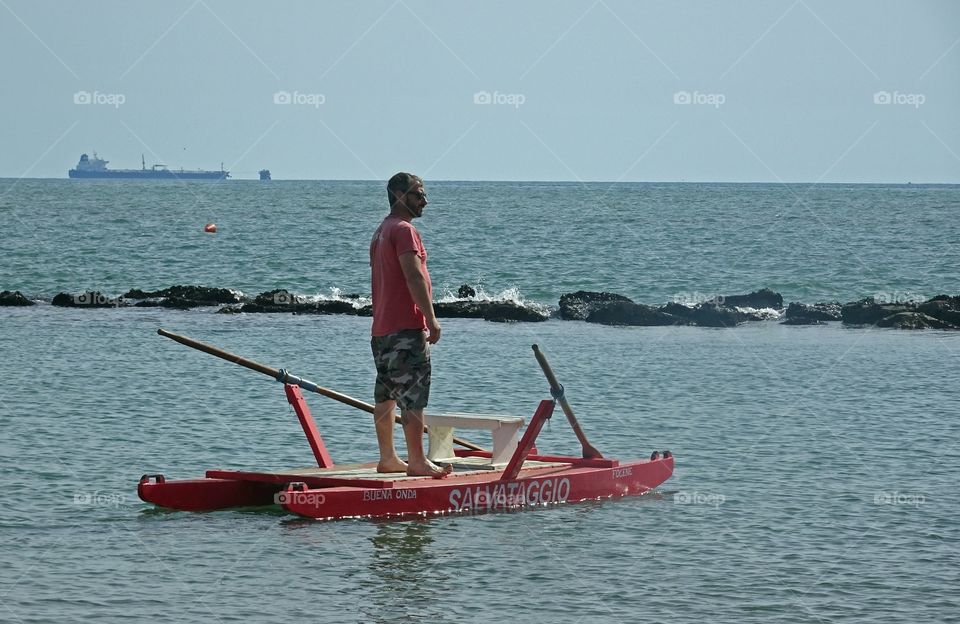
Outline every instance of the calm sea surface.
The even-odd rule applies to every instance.
[[[535,622],[960,622],[960,509],[959,334],[819,326],[790,328],[769,320],[732,329],[607,327],[567,321],[515,325],[449,318],[437,348],[431,410],[531,414],[548,389],[529,347],[537,342],[548,356],[591,442],[609,456],[628,459],[670,448],[677,458],[677,472],[656,495],[520,511],[402,521],[305,521],[276,510],[191,514],[155,510],[136,497],[136,481],[143,472],[189,479],[211,468],[279,468],[311,464],[310,450],[278,383],[156,336],[158,326],[183,333],[369,401],[373,375],[368,343],[369,319],[344,316],[218,315],[209,310],[65,309],[42,305],[0,310],[0,621],[11,622],[375,622],[520,620]],[[852,300],[875,294],[900,299],[960,293],[960,187],[443,182],[426,185],[431,203],[418,225],[426,243],[438,299],[469,283],[487,294],[555,307],[560,294],[580,289],[613,291],[651,305],[773,288],[790,301]],[[186,284],[231,287],[250,295],[280,287],[308,295],[369,294],[366,252],[370,234],[386,211],[383,184],[366,182],[178,183],[0,179],[0,287],[46,302],[56,293],[96,289],[108,294]],[[373,458],[377,448],[369,415],[313,395],[307,398],[335,460],[348,463]],[[563,418],[554,418],[537,444],[542,450],[575,453],[579,447]],[[219,234],[201,232],[207,222],[217,222]]]

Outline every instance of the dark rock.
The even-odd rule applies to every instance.
[[[942,301],[947,303],[953,309],[960,310],[960,295],[956,296],[951,296],[944,294],[940,294],[930,299],[927,303],[934,302]]]
[[[877,327],[904,329],[958,329],[956,326],[920,312],[912,311],[914,312],[903,312],[897,313],[882,319],[876,323]]]
[[[51,303],[55,306],[62,307],[75,307],[75,296],[62,292],[55,295]]]
[[[662,307],[661,311],[682,320],[683,323],[706,327],[731,327],[750,320],[763,320],[760,316],[743,312],[712,302],[701,303],[694,307],[689,307],[679,303],[671,302]]]
[[[285,289],[276,289],[258,294],[254,299],[252,303],[257,305],[266,307],[275,306],[287,306],[298,303],[304,303],[304,298],[300,295],[291,293]]]
[[[787,325],[826,325],[825,321],[814,318],[806,317],[794,317],[783,320],[780,324]]]
[[[319,300],[314,302],[301,304],[295,307],[294,314],[305,314],[328,315],[334,314],[349,315],[356,315],[357,309],[353,304],[347,301],[337,300]]]
[[[960,326],[960,297],[951,297],[944,295],[940,295],[928,301],[920,304],[917,308],[917,311],[939,320],[953,325]]]
[[[179,298],[151,298],[149,299],[139,300],[134,303],[134,307],[159,307],[184,310],[209,305],[195,302],[195,301]]]
[[[586,322],[608,325],[643,326],[663,326],[683,324],[683,320],[654,307],[642,304],[638,304],[628,301],[612,301],[595,309],[585,318]]]
[[[304,296],[289,292],[284,289],[278,289],[261,293],[256,296],[254,300],[239,307],[236,311],[247,313],[281,313],[304,314],[339,314],[354,315],[358,312],[354,305],[347,301],[337,300],[313,300]]]
[[[160,307],[185,310],[209,304],[203,304],[190,300],[177,297],[166,297],[164,298],[153,298],[140,300],[135,303],[133,307]]]
[[[138,300],[132,305],[135,307],[160,307],[162,299],[144,299],[142,300]]]
[[[872,325],[889,316],[903,312],[913,312],[917,305],[910,303],[886,303],[882,304],[876,303],[872,296],[859,301],[843,304],[841,311],[842,320],[844,324],[859,325]]]
[[[435,313],[438,318],[483,318],[484,314],[484,302],[470,301],[456,301],[447,303],[434,303],[434,309]]]
[[[74,295],[61,292],[56,295],[52,301],[52,305],[59,307],[84,308],[104,308],[127,307],[130,305],[123,296],[112,298],[104,295],[98,291],[90,291]]]
[[[347,301],[335,300],[322,300],[306,304],[300,304],[293,312],[297,314],[316,314],[320,315],[333,314],[356,315],[357,309],[354,305]]]
[[[163,296],[159,294],[161,291],[150,292],[139,289],[132,289],[122,295],[127,299],[141,300],[150,298],[154,297],[158,297]]]
[[[336,314],[353,315],[357,314],[357,310],[350,302],[337,300],[321,300],[319,301],[264,305],[253,302],[242,305],[238,311],[246,313],[281,313],[304,314],[315,314],[319,315]]]
[[[457,296],[462,299],[476,297],[476,291],[472,287],[467,284],[464,284],[459,287],[458,291]]]
[[[242,303],[242,297],[237,293],[228,289],[197,286],[190,286],[177,285],[157,291],[145,291],[138,289],[132,289],[122,296],[127,299],[145,300],[150,299],[168,299],[170,303],[159,303],[160,306],[184,309],[188,308],[213,305]]]
[[[594,312],[612,303],[634,303],[628,298],[618,294],[602,292],[578,291],[574,293],[561,295],[559,302],[559,317],[566,320],[585,320]]]
[[[670,302],[660,308],[661,311],[682,320],[686,323],[693,324],[694,309],[693,307],[674,302]]]
[[[692,313],[691,320],[695,325],[703,327],[733,327],[748,320],[752,320],[751,316],[729,307],[718,305],[714,303],[702,303],[693,308]]]
[[[787,307],[783,324],[792,325],[811,325],[822,324],[826,321],[837,321],[841,320],[841,307],[839,303],[818,303],[811,305],[795,302],[791,302]]]
[[[548,320],[548,315],[544,312],[509,301],[502,302],[490,302],[485,311],[483,318],[488,321],[499,322],[515,321],[534,322],[542,322]]]
[[[241,303],[243,300],[239,293],[225,288],[213,288],[198,286],[174,286],[167,289],[166,297],[193,301],[205,304],[228,304]]]
[[[743,321],[762,321],[772,317],[765,316],[758,311],[754,311],[744,312],[734,308],[730,308],[731,310],[736,312],[741,315]],[[773,318],[780,318],[777,316]]]
[[[0,292],[0,306],[31,306],[36,304],[27,298],[19,291],[5,291]]]
[[[523,306],[511,301],[453,301],[455,302],[434,303],[435,314],[439,318],[481,318],[486,320],[502,322],[509,321],[541,322],[548,319],[547,314],[533,308]]]
[[[193,299],[189,299],[181,297],[172,296],[163,299],[158,302],[159,307],[184,310],[204,306],[211,305],[211,303],[206,301],[198,301]]]
[[[763,308],[771,308],[779,310],[783,308],[783,297],[779,294],[767,288],[764,288],[745,295],[733,295],[724,297],[716,302],[727,307],[746,307],[758,309]]]

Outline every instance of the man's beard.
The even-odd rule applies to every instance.
[[[406,208],[413,218],[417,218],[422,217],[423,207],[419,206],[412,206],[405,203]]]

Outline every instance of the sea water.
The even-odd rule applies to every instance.
[[[311,522],[274,509],[193,514],[156,510],[136,497],[136,481],[144,472],[191,479],[212,468],[276,469],[311,465],[312,455],[279,383],[156,336],[158,326],[194,337],[370,402],[373,391],[368,317],[234,314],[154,308],[64,309],[46,303],[58,292],[149,290],[182,283],[229,287],[250,295],[276,288],[327,298],[369,294],[367,244],[386,209],[382,182],[248,182],[202,183],[39,180],[1,180],[0,289],[19,290],[41,304],[28,308],[0,308],[0,620],[13,622],[486,621],[509,618],[542,623],[600,621],[781,622],[950,621],[958,618],[960,427],[957,417],[960,333],[824,326],[790,327],[771,319],[731,329],[608,327],[570,321],[508,324],[446,318],[435,356],[431,410],[531,414],[549,390],[529,346],[538,343],[549,359],[591,443],[609,457],[632,458],[669,448],[676,457],[676,474],[653,495],[506,512],[385,521]],[[503,183],[427,181],[430,204],[419,222],[438,299],[452,298],[464,282],[486,295],[555,309],[560,294],[582,289],[616,292],[648,304],[697,301],[769,287],[789,301],[849,301],[872,295],[902,301],[960,292],[960,187],[944,186]],[[312,394],[307,399],[336,462],[373,459],[377,446],[368,414]],[[546,426],[537,445],[545,451],[577,454],[580,448],[563,417]],[[486,444],[483,431],[461,435]]]

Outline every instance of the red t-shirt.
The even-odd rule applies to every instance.
[[[427,329],[425,318],[411,296],[398,258],[405,253],[414,253],[419,257],[427,282],[428,292],[432,295],[432,287],[426,265],[427,254],[418,232],[412,224],[390,214],[383,221],[375,232],[370,245],[370,258],[372,278],[373,319],[372,336],[384,336],[405,329]]]

